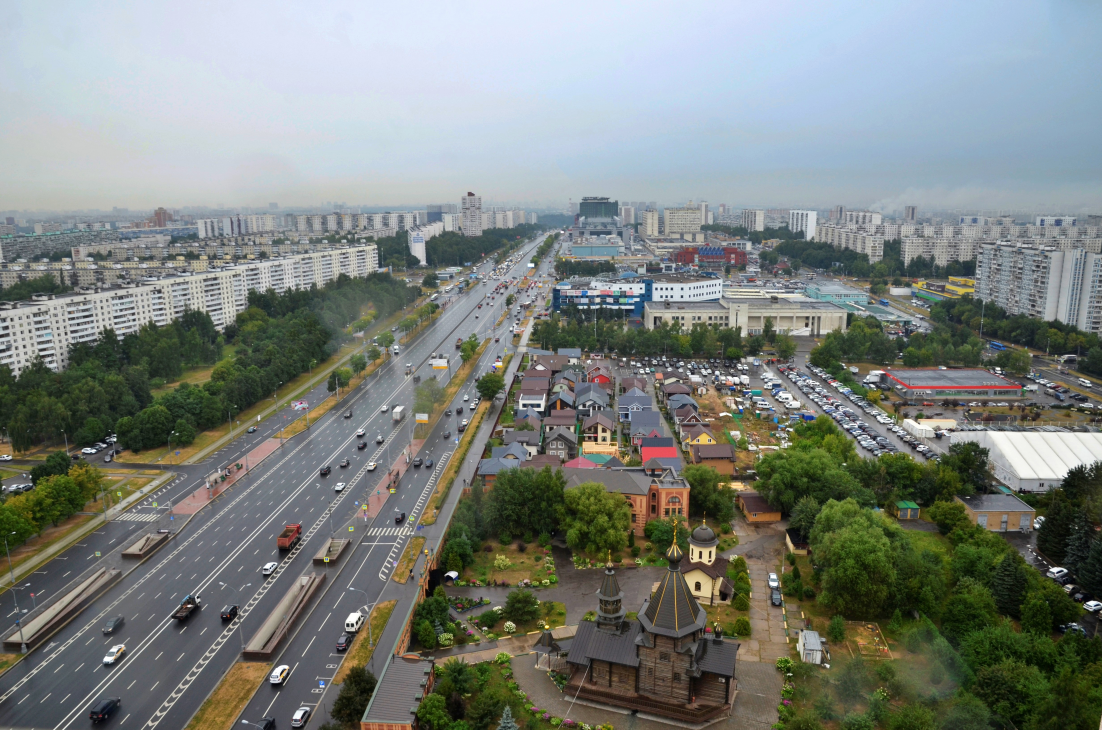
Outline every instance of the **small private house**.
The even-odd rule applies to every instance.
[[[717,441],[711,432],[706,426],[700,425],[682,427],[682,442],[683,448],[687,451],[696,446],[709,446],[716,445]]]
[[[635,412],[652,410],[652,402],[650,397],[644,392],[636,388],[629,391],[620,396],[617,402],[617,409],[620,422],[626,422],[630,421],[631,414]]]
[[[964,504],[968,518],[972,523],[991,531],[1005,532],[1010,531],[1030,532],[1036,515],[1034,510],[1026,503],[1014,495],[1000,493],[996,494],[982,494],[965,497],[955,497],[956,500]]]
[[[507,446],[514,443],[518,443],[524,446],[528,453],[528,459],[530,459],[539,453],[541,436],[539,431],[521,430],[514,430],[506,432],[503,436],[503,443]]]
[[[692,463],[713,467],[721,475],[729,476],[734,474],[735,468],[735,449],[730,443],[718,443],[711,445],[700,445],[691,447]]]
[[[892,513],[900,520],[918,520],[920,517],[920,508],[915,502],[906,500],[898,500],[892,506]]]
[[[575,410],[575,403],[574,394],[569,390],[564,389],[552,395],[548,403],[548,408],[553,411],[557,411],[566,409]]]
[[[578,365],[582,356],[582,352],[580,348],[559,348],[557,352],[558,356],[567,358],[568,363],[571,365]]]
[[[644,392],[646,388],[647,382],[645,378],[631,377],[625,377],[620,380],[620,388],[622,393],[625,393],[633,389],[637,389]]]
[[[548,391],[541,389],[522,389],[518,392],[517,410],[530,409],[540,414],[544,414],[547,408]]]
[[[804,630],[799,633],[797,644],[797,650],[800,658],[803,662],[817,665],[822,664],[823,654],[821,638],[817,632],[812,630]]]
[[[612,443],[615,433],[615,426],[611,420],[602,414],[596,414],[584,421],[582,427],[583,441],[597,443]]]
[[[773,507],[756,491],[748,490],[739,492],[736,497],[736,503],[745,515],[748,522],[755,523],[775,523],[781,521],[781,513],[779,509]]]
[[[687,385],[680,383],[667,383],[662,386],[660,390],[664,402],[668,401],[671,396],[678,395],[691,395],[691,390]]]
[[[611,382],[611,377],[606,367],[602,365],[592,365],[586,370],[586,375],[588,382],[603,385],[609,385]]]
[[[644,463],[653,458],[665,457],[670,458],[679,458],[678,450],[672,437],[661,437],[657,438],[645,438],[641,440],[640,447],[640,458]]]
[[[546,434],[545,445],[545,453],[556,456],[563,461],[569,461],[577,457],[577,436],[572,429],[561,427],[555,427]]]

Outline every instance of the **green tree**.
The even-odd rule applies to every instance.
[[[450,681],[452,688],[461,695],[467,695],[472,693],[476,687],[478,678],[472,666],[462,659],[457,657],[450,657],[440,668],[440,678]]]
[[[364,355],[359,353],[351,355],[349,362],[351,371],[355,374],[359,374],[365,370],[367,365],[367,361]]]
[[[350,382],[352,375],[352,371],[347,368],[337,368],[334,372],[338,386],[341,388],[347,388]]]
[[[720,475],[713,467],[702,465],[690,465],[684,469],[683,476],[690,486],[690,503],[694,514],[701,514],[712,517],[719,525],[728,523],[734,518],[734,490],[720,487]]]
[[[522,588],[514,588],[507,596],[503,614],[507,620],[522,623],[533,621],[539,616],[539,602],[535,595],[532,591]]]
[[[962,691],[955,699],[942,720],[941,730],[989,730],[991,716],[987,707],[974,695]]]
[[[497,730],[520,730],[513,717],[511,707],[506,705],[502,713],[500,721],[497,727]]]
[[[1049,685],[1042,672],[1036,667],[1017,661],[1006,661],[978,670],[975,681],[970,689],[993,712],[1020,727],[1024,728],[1049,692]]]
[[[1073,518],[1067,541],[1063,565],[1077,575],[1081,567],[1088,559],[1094,535],[1094,528],[1084,509],[1078,510]]]
[[[537,471],[531,468],[507,469],[500,473],[494,483],[494,488],[486,496],[484,515],[491,532],[495,534],[505,531],[514,534],[532,533],[537,535],[545,532],[550,533],[557,530],[564,500],[565,479],[560,470],[552,471],[549,466]]]
[[[372,346],[367,349],[366,355],[367,359],[371,362],[376,362],[381,356],[382,358],[382,353],[379,348],[375,346]]]
[[[1062,489],[1052,491],[1051,501],[1047,512],[1045,521],[1038,531],[1036,542],[1038,550],[1046,557],[1058,565],[1062,565],[1065,557],[1068,540],[1072,530],[1072,525],[1077,515],[1077,510],[1066,497]]]
[[[781,334],[776,337],[774,346],[777,356],[783,360],[790,360],[795,354],[797,350],[797,346],[793,337],[787,334]]]
[[[587,482],[565,492],[561,524],[566,536],[567,545],[574,550],[584,550],[592,555],[599,555],[609,551],[619,551],[626,546],[626,534],[630,526],[631,507],[620,495],[607,492],[602,484],[595,482]]]
[[[926,510],[926,515],[936,523],[940,533],[944,535],[959,527],[965,527],[971,524],[964,505],[956,501],[937,501]]]
[[[845,468],[824,450],[814,449],[807,451],[796,449],[785,449],[766,456],[759,463],[757,469],[759,477],[758,490],[771,505],[789,514],[799,499],[805,496],[813,496],[820,504],[832,499],[843,500],[852,496],[863,504],[872,505],[874,501],[871,493],[863,488]]]
[[[338,380],[337,375],[335,370],[329,374],[327,382],[327,392],[331,393],[335,393],[338,388]]]
[[[915,703],[911,703],[904,706],[890,716],[889,726],[890,730],[935,730],[936,726],[935,717],[933,711],[922,705]]]
[[[487,401],[491,400],[504,389],[504,379],[502,375],[495,373],[489,373],[478,379],[476,387],[482,399]]]
[[[191,444],[195,439],[197,435],[196,430],[187,419],[182,418],[176,421],[174,428],[174,434],[172,437],[172,443],[176,445],[185,446]]]
[[[437,288],[439,280],[435,272],[429,271],[423,278],[421,284],[422,288],[430,289]]]
[[[501,715],[506,704],[496,692],[483,691],[476,694],[466,712],[465,720],[473,730],[487,730]]]
[[[675,525],[677,530],[678,545],[684,554],[688,551],[688,532],[681,517],[675,515],[668,518],[651,520],[645,524],[644,535],[653,545],[657,553],[664,554],[673,543]]]
[[[767,316],[764,321],[763,325],[762,334],[766,341],[773,345],[776,332],[774,323],[772,317]]]
[[[801,498],[796,503],[791,512],[789,522],[789,526],[797,531],[806,537],[810,534],[821,508],[819,504],[815,498],[809,495]]]
[[[417,317],[410,315],[402,319],[399,323],[399,328],[404,332],[408,333],[414,329],[419,323]]]
[[[429,730],[449,730],[452,724],[451,718],[447,712],[445,699],[440,695],[433,693],[424,698],[419,705],[416,712],[419,727]]]
[[[469,362],[476,354],[480,344],[477,336],[473,334],[461,343],[460,354],[464,363]]]
[[[972,579],[966,578],[960,581],[947,602],[942,619],[941,631],[947,638],[958,643],[968,634],[994,622],[998,612],[989,588]]]
[[[1087,559],[1080,567],[1077,575],[1082,586],[1093,595],[1097,596],[1102,595],[1102,541],[1095,539],[1091,543]]]
[[[40,480],[53,476],[67,474],[70,467],[71,461],[68,455],[63,451],[58,451],[49,455],[44,463],[37,465],[31,469],[30,476],[32,483],[37,485]]]
[[[886,532],[898,531],[898,527],[888,525],[880,516],[868,509],[862,509],[855,500],[849,499],[841,502],[830,500],[822,508],[810,537],[810,543],[819,565],[823,567],[819,598],[822,603],[852,618],[869,617],[882,614],[896,578],[892,545]]]
[[[1021,625],[1023,631],[1035,633],[1039,635],[1047,635],[1051,632],[1053,623],[1051,611],[1049,605],[1041,594],[1035,592],[1029,594],[1021,607]]]
[[[1017,554],[1008,552],[998,563],[992,580],[991,591],[999,613],[1015,618],[1021,617],[1019,610],[1028,588],[1028,575],[1024,563]]]
[[[390,332],[383,332],[377,336],[377,342],[379,346],[383,348],[384,352],[389,350],[395,341],[394,335]]]
[[[352,667],[341,685],[340,691],[334,702],[330,713],[334,720],[346,727],[358,727],[359,723],[365,712],[377,685],[376,677],[362,665]]]
[[[1090,677],[1084,676],[1075,667],[1061,666],[1051,683],[1049,692],[1038,705],[1034,715],[1035,721],[1034,730],[1094,730],[1098,722],[1097,686]]]

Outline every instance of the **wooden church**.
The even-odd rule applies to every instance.
[[[598,597],[596,621],[581,621],[566,658],[572,674],[564,695],[696,723],[730,715],[736,689],[736,663],[739,643],[706,632],[707,618],[681,572],[683,554],[675,540],[665,555],[670,564],[654,595],[642,605],[636,620],[628,621],[622,602],[623,595],[610,562],[607,566]]]

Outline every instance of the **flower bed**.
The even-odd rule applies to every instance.
[[[459,597],[448,596],[448,602],[450,607],[460,613],[466,612],[492,603],[489,599],[481,597],[475,598],[459,596]]]

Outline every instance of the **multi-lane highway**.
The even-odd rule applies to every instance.
[[[338,580],[326,582],[316,604],[282,652],[296,669],[276,693],[260,692],[264,712],[285,726],[296,707],[317,702],[318,677],[332,677],[334,645],[348,611],[375,602],[385,586],[389,572],[455,445],[456,416],[441,418],[416,455],[435,460],[434,468],[409,469],[377,515],[366,521],[356,512],[410,443],[414,383],[405,373],[406,362],[426,373],[431,353],[447,352],[457,367],[456,337],[490,336],[503,304],[482,299],[496,281],[453,299],[440,318],[307,431],[291,439],[214,502],[194,516],[177,538],[93,603],[57,635],[0,678],[0,728],[67,728],[87,723],[88,706],[100,696],[122,697],[122,708],[108,723],[124,727],[181,728],[217,682],[296,577],[313,569],[310,559],[332,530],[348,537],[348,525],[354,526],[354,549],[340,560],[345,567]],[[95,554],[128,542],[145,524],[130,518],[111,523],[43,567],[33,579],[39,592],[55,591],[96,561]],[[132,515],[154,514],[202,486],[205,474],[242,459],[247,450],[276,435],[280,416],[257,424],[259,432],[235,440],[201,466],[177,467],[180,477],[131,511]],[[286,523],[303,524],[303,548],[280,554],[275,539]],[[200,593],[204,607],[182,623],[169,618],[183,595]],[[502,336],[500,344],[491,342],[473,373],[484,373],[512,338]],[[509,275],[522,276],[537,241],[525,245]],[[121,642],[128,649],[122,660],[109,667],[101,662],[108,648]],[[100,632],[107,617],[125,616],[124,627],[108,637]],[[218,611],[230,602],[242,606],[238,620],[222,623]],[[383,406],[405,405],[406,419],[396,427]],[[279,561],[277,572],[266,579],[258,570],[268,561]],[[370,448],[358,451],[356,431],[363,428]],[[472,381],[460,388],[456,401],[475,394]],[[396,527],[394,515],[407,512],[407,523]],[[318,476],[324,465],[333,465],[332,475]],[[378,470],[366,471],[369,461],[379,462]],[[344,457],[352,462],[348,468],[337,467]],[[348,484],[341,492],[334,490],[337,481]],[[386,440],[380,447],[374,443],[378,433]],[[308,400],[327,395],[316,390]],[[320,712],[310,725],[321,724]]]

